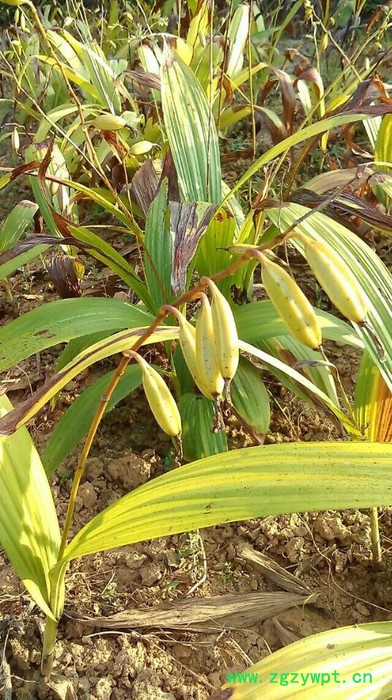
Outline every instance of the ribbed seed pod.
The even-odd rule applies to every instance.
[[[171,393],[161,375],[148,364],[141,356],[136,353],[130,353],[138,362],[142,370],[142,378],[143,386],[148,403],[155,418],[161,429],[167,434],[172,437],[178,437],[181,433],[181,417],[176,403]]]
[[[96,128],[103,131],[115,131],[123,128],[128,124],[122,117],[108,113],[104,113],[99,115],[91,121],[92,125]]]
[[[313,349],[318,348],[322,342],[322,333],[313,308],[297,284],[286,271],[263,256],[263,267],[262,274],[263,284],[268,295],[277,312],[296,338],[305,345]]]
[[[334,305],[346,318],[358,324],[365,321],[367,314],[367,302],[360,286],[347,265],[335,252],[332,247],[322,241],[306,240],[304,247],[304,255],[314,275]]]
[[[171,307],[172,312],[175,316],[179,324],[179,342],[186,363],[190,373],[195,383],[199,389],[208,399],[212,400],[213,398],[211,394],[203,383],[198,366],[196,356],[196,329],[192,324],[188,322],[184,315],[179,312],[177,308]]]
[[[211,306],[207,296],[203,293],[201,296],[201,308],[196,325],[196,357],[198,370],[203,384],[212,397],[217,398],[221,396],[224,388],[224,380],[219,368],[216,358],[214,334],[214,327]]]
[[[12,148],[15,153],[19,153],[20,144],[20,140],[18,131],[17,127],[14,127],[11,137],[11,142]]]
[[[212,296],[211,308],[214,333],[216,360],[219,369],[227,385],[232,380],[237,370],[239,361],[238,334],[232,310],[228,302],[215,283],[210,278],[204,278],[210,288]]]

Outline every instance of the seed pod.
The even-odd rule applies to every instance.
[[[196,328],[190,323],[189,323],[183,314],[173,307],[170,307],[179,324],[179,341],[182,352],[190,373],[195,383],[199,389],[208,399],[212,400],[213,397],[204,383],[201,376],[197,361],[196,348]]]
[[[15,153],[19,153],[20,144],[20,140],[18,131],[17,127],[14,127],[11,137],[11,142],[12,148]]]
[[[104,113],[99,115],[90,122],[96,128],[103,131],[115,131],[123,128],[128,124],[122,117],[108,113]]]
[[[181,433],[181,417],[176,403],[171,393],[161,375],[148,364],[141,356],[136,353],[129,353],[135,358],[141,367],[142,371],[142,378],[143,386],[148,403],[155,418],[161,429],[167,434],[172,437],[178,437]]]
[[[361,323],[367,318],[367,303],[361,288],[356,279],[345,262],[335,252],[332,247],[322,241],[306,240],[304,247],[304,255],[314,275],[336,308],[347,318],[355,323]]]
[[[322,342],[322,333],[313,308],[297,284],[286,271],[263,256],[263,266],[262,277],[264,287],[274,307],[284,322],[296,338],[305,345],[313,349],[318,348]]]
[[[214,335],[216,359],[217,364],[227,386],[233,378],[237,370],[239,361],[238,335],[233,313],[229,304],[214,282],[210,279],[204,278],[210,288],[212,296],[212,302],[211,306]]]
[[[216,398],[221,396],[224,388],[224,380],[219,368],[216,358],[214,334],[214,326],[211,306],[207,296],[202,293],[201,298],[202,305],[196,325],[196,356],[198,371],[201,377],[203,384],[212,397]]]

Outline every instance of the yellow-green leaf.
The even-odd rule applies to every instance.
[[[285,698],[299,698],[303,700],[312,700],[316,697],[322,700],[387,700],[392,697],[392,680],[391,676],[392,654],[392,622],[378,622],[329,630],[300,640],[266,657],[261,661],[242,673],[228,674],[228,682],[222,688],[231,690],[231,694],[221,696],[236,700],[281,700]]]
[[[68,561],[80,556],[154,538],[218,524],[278,514],[330,509],[362,508],[388,505],[392,503],[392,484],[390,479],[392,452],[392,445],[377,443],[362,443],[326,442],[285,444],[241,449],[212,456],[171,471],[136,489],[107,508],[89,522],[70,542],[59,565],[60,569]]]
[[[52,496],[44,469],[31,437],[26,429],[22,428],[9,437],[0,437],[0,542],[13,566],[35,602],[47,615],[52,616],[49,606],[50,595],[49,572],[56,562],[60,543],[60,535],[57,517]],[[12,404],[4,394],[0,399],[0,416],[7,414],[12,408]]]

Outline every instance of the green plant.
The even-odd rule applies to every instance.
[[[284,97],[285,124],[265,109],[282,138],[255,160],[230,191],[222,179],[218,133],[239,118],[228,98],[232,87],[272,67],[260,61],[253,68],[249,41],[246,69],[242,70],[241,55],[252,35],[249,9],[241,4],[228,27],[229,42],[209,56],[204,43],[212,25],[207,4],[199,4],[185,37],[159,51],[156,43],[137,43],[159,117],[145,120],[127,86],[122,54],[108,59],[100,46],[65,30],[58,34],[45,25],[28,2],[32,19],[25,18],[26,35],[14,49],[21,52],[16,68],[10,62],[11,50],[5,57],[5,73],[14,83],[20,125],[28,129],[30,118],[38,126],[24,166],[11,168],[0,180],[1,188],[20,175],[29,173],[35,198],[52,236],[26,243],[37,256],[49,245],[66,246],[66,253],[90,255],[109,268],[133,291],[134,304],[106,298],[63,299],[33,310],[0,328],[0,369],[5,369],[41,350],[67,341],[53,376],[25,403],[13,410],[5,396],[1,398],[4,416],[0,423],[3,466],[0,517],[0,538],[13,566],[46,616],[42,672],[49,676],[57,626],[62,613],[67,565],[75,557],[147,539],[229,521],[280,513],[330,508],[375,507],[390,504],[388,473],[392,446],[371,440],[391,440],[392,340],[390,321],[391,276],[379,257],[351,230],[335,220],[330,205],[351,202],[351,212],[378,225],[391,228],[388,214],[374,213],[360,196],[351,201],[344,187],[360,179],[361,172],[339,173],[339,185],[330,195],[331,179],[325,173],[307,184],[307,195],[293,190],[299,169],[315,140],[335,130],[363,123],[373,138],[375,163],[369,183],[384,206],[391,196],[390,105],[379,85],[379,103],[373,105],[375,81],[361,83],[361,98],[349,100],[361,75],[341,97],[345,109],[334,113],[319,85],[300,128],[294,132],[292,80],[274,67]],[[89,450],[103,414],[142,382],[142,370],[128,363],[141,346],[160,343],[165,349],[165,373],[172,383],[181,419],[185,459],[190,463],[139,488],[96,516],[68,542],[74,506]],[[224,379],[223,350],[211,346],[211,322],[204,340],[192,306],[209,289],[216,290],[225,298],[217,313],[233,313],[229,323],[239,347],[229,348],[233,410],[247,430],[260,441],[269,428],[268,396],[256,365],[243,357],[234,375],[238,349],[264,366],[298,396],[334,414],[353,442],[259,447],[229,452],[222,421],[214,422],[214,388],[205,387],[206,369]],[[317,330],[316,351],[291,332],[282,303],[277,311],[269,300],[236,306],[231,295],[231,286],[251,294],[254,271],[261,254],[266,266],[282,244],[302,252],[310,240],[328,244],[360,285],[370,324],[347,324],[332,314],[315,309],[309,312]],[[59,422],[48,441],[41,463],[24,425],[71,380],[92,364],[118,353],[122,355],[117,369],[82,393]],[[318,348],[322,338],[352,345],[363,352],[353,408],[345,395],[336,369]],[[47,478],[88,433],[73,483],[65,525],[60,533]],[[282,202],[260,195],[250,208],[240,205],[237,195],[263,167],[272,194],[283,162],[299,144],[304,148],[288,177],[287,200]],[[135,239],[138,250],[136,266],[80,219],[80,201],[91,201],[116,222],[113,231]],[[21,231],[2,250],[17,262]],[[35,85],[28,69],[37,65],[38,43],[40,52],[39,79]],[[201,371],[195,354],[198,341],[206,361]],[[275,28],[269,47],[273,56],[281,29]],[[252,98],[241,116],[254,114]],[[3,276],[13,271],[1,257]],[[159,156],[165,157],[161,179],[155,173],[162,164]],[[18,95],[31,96],[25,109]],[[186,341],[193,352],[194,365],[187,355]],[[178,434],[178,415],[172,404],[175,427]],[[273,86],[267,79],[264,98]],[[390,418],[380,422],[381,411]]]

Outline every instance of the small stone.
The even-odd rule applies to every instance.
[[[165,554],[167,563],[169,567],[173,568],[177,568],[179,565],[179,557],[178,553],[174,550],[168,550]]]
[[[162,572],[158,564],[152,563],[143,567],[140,571],[142,583],[147,586],[151,586],[158,582],[162,577]]]
[[[87,460],[86,471],[89,481],[93,481],[102,476],[104,472],[104,464],[100,458],[91,457]]]
[[[136,455],[129,455],[114,460],[107,465],[107,472],[114,481],[118,482],[128,491],[132,490],[138,486],[146,482],[150,479],[151,465],[146,461]]]
[[[99,679],[97,683],[95,688],[95,692],[97,700],[107,700],[110,698],[112,689],[112,680],[113,680],[110,676],[106,676]]]
[[[314,523],[313,527],[316,532],[327,541],[330,541],[334,539],[338,539],[340,540],[344,539],[350,535],[350,531],[343,523],[340,517],[334,516],[329,517],[324,515],[318,517]]]
[[[285,546],[284,551],[291,563],[298,563],[301,558],[301,554],[304,548],[305,542],[304,537],[294,537],[296,538],[291,538]]]
[[[145,554],[141,554],[137,552],[132,552],[125,555],[123,560],[126,566],[131,570],[135,570],[140,568],[146,560],[147,556]]]
[[[230,543],[227,548],[227,557],[229,561],[232,561],[236,556],[236,550],[233,544],[234,543]]]
[[[95,504],[97,500],[97,496],[96,492],[94,488],[90,482],[86,481],[81,485],[79,489],[78,496],[82,501],[83,506],[87,509],[92,508]]]
[[[361,602],[359,601],[355,603],[355,607],[359,613],[365,617],[369,617],[370,616],[370,612],[369,609]]]

